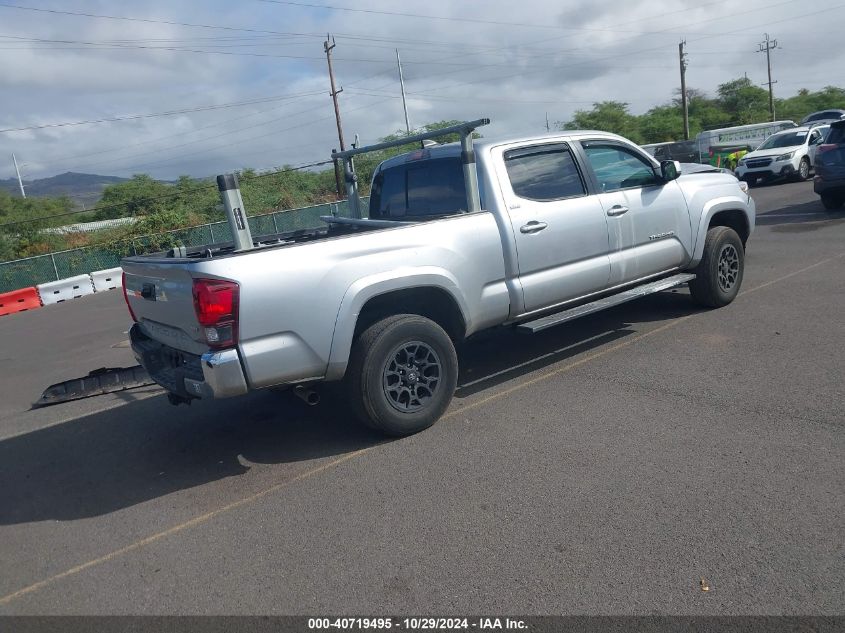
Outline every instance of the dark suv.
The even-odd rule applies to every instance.
[[[812,113],[801,120],[801,125],[824,123],[841,120],[845,120],[845,110],[841,109],[832,109]]]
[[[815,159],[814,191],[821,196],[821,201],[826,210],[836,210],[842,207],[845,202],[845,120],[832,123],[824,143],[818,147]]]
[[[661,145],[655,147],[653,156],[659,161],[666,160],[674,160],[687,163],[694,163],[699,161],[699,157],[696,143],[693,139],[692,141],[682,141]]]

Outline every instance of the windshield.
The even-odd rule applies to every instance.
[[[797,146],[804,143],[808,134],[807,130],[798,132],[786,132],[774,135],[765,140],[757,149],[759,150]]]

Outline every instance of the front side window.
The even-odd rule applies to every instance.
[[[602,191],[611,191],[628,188],[654,185],[659,183],[651,163],[627,148],[612,144],[597,142],[582,142],[585,152],[598,180]]]
[[[521,198],[538,201],[550,201],[586,195],[586,190],[583,181],[568,146],[564,144],[554,144],[511,150],[505,153],[504,160],[509,179],[514,193]]]

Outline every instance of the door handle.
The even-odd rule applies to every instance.
[[[520,227],[520,232],[524,234],[531,234],[536,233],[545,229],[548,225],[544,222],[535,221],[531,221],[526,224]]]
[[[607,211],[607,215],[612,217],[621,215],[629,211],[629,208],[618,204],[613,206]]]

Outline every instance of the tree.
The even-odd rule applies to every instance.
[[[653,143],[678,140],[683,139],[683,115],[680,107],[673,105],[665,105],[653,108],[644,115],[638,118],[638,127],[644,143]]]
[[[571,119],[562,124],[556,121],[555,125],[564,130],[601,130],[624,136],[635,142],[642,142],[635,117],[628,113],[628,104],[620,101],[603,101],[593,104],[593,110],[576,110]]]
[[[554,124],[560,129],[595,129],[619,134],[636,142],[643,142],[637,123],[637,118],[629,113],[627,103],[615,101],[606,101],[593,104],[593,110],[579,110],[575,112],[571,120],[563,123],[558,122]]]
[[[112,185],[107,186],[104,190],[101,200],[97,205],[100,209],[96,214],[95,219],[100,220],[131,216],[137,216],[161,211],[165,209],[166,205],[163,198],[169,194],[176,193],[173,186],[157,181],[145,174],[136,174],[130,180]]]
[[[738,125],[769,121],[768,91],[753,84],[747,76],[724,83],[718,86],[717,91],[718,97],[717,101],[720,108],[729,115],[730,119],[729,125]]]
[[[797,122],[807,115],[813,112],[833,108],[845,109],[845,89],[832,86],[827,86],[820,91],[812,92],[806,89],[802,89],[794,96],[789,98],[776,100],[776,109],[779,119],[788,119]]]

